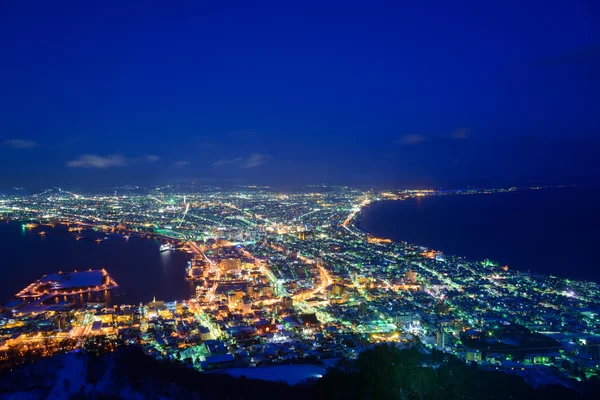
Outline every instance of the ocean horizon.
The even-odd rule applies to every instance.
[[[522,190],[505,193],[461,195],[427,196],[402,200],[385,200],[372,203],[360,212],[356,225],[365,232],[399,242],[402,241],[440,251],[450,255],[461,256],[474,261],[489,259],[516,270],[552,275],[574,279],[600,282],[600,272],[597,268],[595,249],[600,240],[600,211],[595,204],[600,204],[600,189],[576,187],[533,190]]]

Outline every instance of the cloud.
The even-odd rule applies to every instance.
[[[114,167],[125,166],[127,162],[126,158],[118,154],[105,156],[93,155],[83,155],[76,159],[68,162],[65,164],[69,167],[99,168],[105,168]]]
[[[178,161],[174,163],[173,162],[172,166],[177,168],[186,166],[190,164],[190,162],[188,161]]]
[[[426,140],[425,136],[416,134],[408,134],[410,135],[405,135],[396,141],[395,143],[401,145],[411,145],[418,144]]]
[[[243,168],[252,168],[257,167],[264,164],[268,162],[268,157],[265,155],[257,153],[252,153],[249,158],[241,163],[240,167]]]
[[[254,168],[267,163],[270,158],[267,154],[253,153],[247,158],[242,157],[230,158],[225,158],[221,160],[218,160],[213,163],[213,166],[218,167],[222,167],[226,165],[236,165],[242,168]]]
[[[244,169],[257,167],[264,164],[268,162],[269,156],[263,154],[257,153],[252,153],[248,158],[244,158],[240,157],[229,159],[222,159],[217,161],[213,163],[213,166],[219,167],[227,165],[238,165],[239,167]]]
[[[217,161],[213,163],[213,166],[217,166],[217,167],[226,165],[231,164],[237,164],[242,162],[243,160],[243,158],[239,157],[238,158],[228,159],[222,159]]]
[[[154,162],[158,162],[160,159],[160,157],[156,155],[147,155],[145,158],[146,161],[149,162],[153,163]]]
[[[452,138],[453,139],[459,140],[468,138],[469,134],[469,130],[466,128],[459,128],[453,133]]]
[[[30,140],[18,139],[13,139],[11,140],[7,140],[3,141],[3,144],[8,147],[15,149],[23,149],[32,148],[38,146],[38,143],[34,141]]]

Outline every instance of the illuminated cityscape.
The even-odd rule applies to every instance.
[[[40,357],[83,349],[109,350],[130,345],[159,360],[175,360],[202,371],[232,367],[252,367],[308,359],[324,363],[356,358],[364,350],[385,342],[408,348],[417,344],[426,351],[439,350],[478,364],[481,368],[518,374],[543,373],[550,380],[591,377],[598,374],[600,331],[600,287],[595,283],[512,270],[488,260],[469,260],[412,244],[375,237],[359,228],[360,211],[367,205],[382,200],[401,200],[418,196],[451,196],[512,191],[517,189],[445,191],[419,190],[363,191],[347,187],[310,186],[283,193],[268,187],[240,186],[230,190],[213,187],[198,189],[168,187],[119,191],[111,194],[74,193],[55,188],[33,195],[15,195],[0,197],[0,218],[21,223],[23,229],[51,236],[56,228],[70,231],[74,241],[90,239],[89,232],[102,233],[98,246],[106,239],[160,238],[162,251],[184,251],[190,254],[185,277],[197,287],[192,298],[155,299],[147,304],[117,304],[113,293],[121,289],[107,270],[51,271],[4,303],[0,329],[0,363],[9,367]]]
[[[1,1],[0,7],[0,400],[193,399],[377,400],[470,399],[600,399],[600,271],[595,253],[600,239],[600,9],[594,0],[506,1],[300,1],[246,2],[198,1]]]

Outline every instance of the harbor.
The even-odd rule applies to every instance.
[[[119,287],[105,269],[99,270],[76,271],[70,272],[60,272],[43,276],[17,293],[11,307],[15,314],[21,314],[38,313],[63,309],[68,306],[93,302],[108,305],[110,298],[110,293],[116,291]]]
[[[111,291],[110,296],[111,305],[136,304],[151,301],[153,297],[168,299],[180,299],[189,298],[194,292],[194,287],[186,281],[186,264],[190,257],[185,251],[177,250],[160,251],[160,247],[167,242],[179,248],[178,241],[121,231],[115,233],[89,229],[70,231],[63,224],[58,224],[54,227],[38,224],[27,227],[19,223],[0,223],[0,238],[6,245],[3,256],[8,268],[4,272],[6,278],[0,281],[0,287],[7,300],[44,275],[61,271],[106,270],[119,286],[118,290]],[[85,301],[94,301],[94,294],[84,294]],[[46,235],[39,235],[39,231],[45,231]],[[96,242],[99,237],[102,241]]]

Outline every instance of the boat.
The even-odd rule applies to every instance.
[[[98,238],[95,240],[97,243],[101,243],[103,240],[104,239]]]
[[[172,251],[176,250],[175,246],[169,243],[168,243],[160,246],[159,250],[161,251],[159,252]]]
[[[111,238],[120,238],[124,237],[124,235],[117,233],[116,233],[111,232],[107,233],[106,237]]]
[[[46,235],[46,232],[44,231],[40,231],[42,232],[37,233],[42,236]]]

